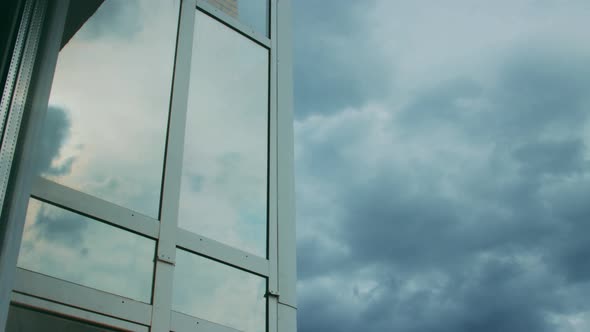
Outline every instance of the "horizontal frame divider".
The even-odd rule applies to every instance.
[[[32,188],[31,195],[37,198],[78,213],[92,217],[151,238],[158,239],[159,235],[159,221],[115,204],[111,203],[90,195],[51,181],[39,176],[35,180]]]
[[[75,320],[97,324],[107,327],[129,331],[145,332],[149,332],[149,327],[103,315],[54,302],[46,300],[29,295],[13,292],[11,299],[12,304],[14,304],[39,310],[44,311],[48,313],[71,318]]]
[[[174,311],[171,311],[171,330],[177,332],[193,331],[198,330],[198,331],[217,332],[241,332],[241,331],[219,324],[195,317]]]
[[[151,322],[152,305],[124,297],[90,288],[20,268],[17,268],[15,284],[13,291],[30,295],[63,304],[118,318],[143,325],[149,326]]]
[[[206,2],[206,0],[197,0],[197,9],[198,9],[214,17],[222,22],[231,28],[242,34],[268,49],[272,48],[271,47],[271,40],[267,37],[262,35],[246,25],[242,23],[236,19],[226,14],[222,11],[216,8],[212,5]]]
[[[188,231],[180,228],[177,228],[177,246],[182,248],[218,261],[223,264],[230,265],[264,277],[269,277],[269,262],[267,259],[257,256],[211,239]]]

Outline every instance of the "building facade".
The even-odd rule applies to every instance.
[[[11,2],[4,15],[2,70],[0,177],[0,330],[13,331],[206,331],[296,332],[296,292],[292,109],[291,12],[289,0],[24,0]]]

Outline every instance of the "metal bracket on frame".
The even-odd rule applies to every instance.
[[[159,261],[170,265],[175,266],[175,261],[169,257],[165,255],[160,253],[161,254],[156,255],[156,261]]]
[[[268,290],[265,295],[265,297],[270,298],[272,297],[278,299],[280,295],[277,291],[272,290]]]

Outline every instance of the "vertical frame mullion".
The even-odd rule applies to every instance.
[[[277,222],[278,282],[277,329],[281,332],[289,332],[296,331],[296,255],[294,177],[293,110],[292,40],[292,34],[291,17],[292,13],[290,0],[276,0],[276,24],[274,37],[277,67],[276,71],[277,133]]]
[[[277,42],[276,19],[276,0],[269,0],[270,12],[270,32],[271,46],[270,51],[269,90],[269,153],[268,157],[269,163],[269,170],[268,179],[269,183],[268,200],[268,251],[269,267],[268,288],[267,292],[270,294],[278,294],[278,231],[277,190],[278,179],[277,178],[277,142],[278,138],[277,127],[277,59],[276,46]],[[268,332],[277,332],[277,296],[267,296],[267,320]]]
[[[31,18],[34,5],[34,1],[22,1],[24,2],[22,10],[20,11],[20,19],[12,52],[4,85],[0,103],[0,133],[4,133],[4,128],[8,115],[17,78],[18,70],[21,61],[29,25]],[[0,193],[0,202],[3,202],[4,192],[6,188],[3,186]],[[0,213],[2,209],[2,207],[0,203]],[[1,144],[2,138],[0,138],[0,146]]]
[[[156,256],[151,331],[169,331],[173,288],[173,278],[175,259],[178,209],[182,171],[185,126],[190,78],[190,70],[195,16],[196,0],[181,0],[180,15],[177,42],[172,95],[169,120],[161,204],[160,225],[159,239]]]
[[[47,0],[28,0],[23,15],[24,19],[19,27],[18,38],[24,38],[22,46],[22,54],[17,54],[19,65],[11,70],[17,71],[12,92],[2,98],[6,103],[6,120],[2,140],[0,158],[0,168],[6,177],[2,186],[0,244],[0,330],[5,327],[11,295],[16,273],[16,265],[23,233],[26,210],[32,182],[34,175],[35,151],[42,122],[46,112],[50,89],[64,25],[68,0],[54,1],[48,16]],[[33,5],[32,11],[26,10]],[[10,98],[9,102],[5,98]]]

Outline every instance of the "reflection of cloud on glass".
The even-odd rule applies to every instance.
[[[110,39],[133,40],[141,31],[147,23],[141,18],[142,12],[141,0],[108,0],[103,2],[93,15],[88,20],[84,25],[84,29],[80,30],[77,35],[79,38],[88,40],[110,38]]]
[[[66,111],[59,107],[51,105],[48,108],[38,149],[37,162],[37,174],[44,174],[57,176],[69,173],[75,158],[71,157],[59,160],[60,153],[62,148],[70,134],[70,128],[71,124]]]
[[[267,129],[268,105],[268,51],[213,19],[197,11],[191,77],[183,161],[183,174],[179,210],[179,225],[183,228],[264,257],[266,252]],[[200,175],[198,190],[194,190],[194,174]]]
[[[64,142],[57,162],[69,167],[70,172],[52,173],[46,172],[44,176],[61,184],[147,215],[154,218],[158,218],[161,183],[174,56],[179,8],[179,1],[105,1],[92,17],[87,21],[60,51],[50,98],[50,105],[60,105],[70,123],[68,140]],[[68,159],[75,156],[76,162],[68,164]]]
[[[204,176],[200,175],[191,175],[193,176],[189,176],[190,180],[190,189],[195,192],[198,192],[202,190],[204,181],[205,180]]]
[[[265,330],[266,300],[264,296],[266,288],[265,279],[251,274],[182,250],[177,250],[176,267],[174,277],[173,302],[172,306],[173,310],[195,316],[243,331],[250,332],[261,332]]]
[[[84,222],[84,217],[80,215],[72,213],[64,213],[58,209],[49,205],[38,204],[37,201],[34,201],[32,209],[39,209],[34,220],[34,225],[40,237],[53,242],[58,242],[72,249],[79,249],[84,232],[89,224]]]
[[[24,233],[18,263],[19,267],[65,280],[149,303],[151,296],[151,285],[153,270],[153,259],[155,251],[155,242],[151,240],[60,208],[31,199],[28,207]]]

